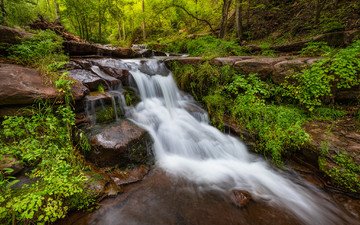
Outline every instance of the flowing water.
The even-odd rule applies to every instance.
[[[197,112],[193,113],[188,108],[195,105],[191,97],[179,91],[171,74],[164,76],[165,66],[155,60],[146,62],[146,66],[151,69],[151,73],[138,69],[144,66],[142,62],[135,60],[126,61],[131,70],[134,86],[138,91],[142,101],[127,114],[136,123],[149,131],[154,140],[154,148],[157,165],[170,175],[186,179],[197,185],[200,190],[209,191],[214,190],[226,193],[233,190],[247,190],[256,201],[264,201],[272,205],[288,210],[306,224],[324,224],[328,225],[342,224],[343,220],[337,216],[343,213],[335,207],[320,191],[303,181],[296,179],[292,179],[274,170],[262,159],[249,153],[245,145],[236,138],[224,134],[215,128],[209,125],[206,113]],[[162,76],[155,72],[160,71]]]
[[[156,166],[166,173],[156,172],[151,175],[126,195],[121,195],[108,206],[103,207],[92,215],[72,224],[203,224],[311,224],[326,225],[355,224],[342,211],[332,204],[328,197],[319,190],[299,178],[290,175],[273,168],[261,158],[250,153],[245,146],[239,139],[223,133],[209,125],[207,113],[196,104],[192,97],[182,92],[178,89],[171,73],[159,60],[121,60],[121,67],[130,70],[131,76],[130,83],[137,91],[142,100],[134,108],[126,106],[121,87],[112,87],[106,94],[110,99],[116,115],[118,110],[124,112],[127,117],[148,131],[154,140],[154,153],[156,160]],[[238,211],[219,196],[227,196],[236,190],[249,192],[256,203],[247,207],[246,211]],[[90,97],[87,103],[86,113],[96,123],[95,107],[104,107],[104,100],[96,97]],[[91,68],[99,74],[103,73],[96,67]],[[175,178],[183,182],[169,182]],[[285,215],[289,215],[298,219],[292,219]]]

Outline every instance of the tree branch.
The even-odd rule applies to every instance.
[[[213,28],[210,22],[204,19],[200,18],[198,18],[198,17],[194,15],[185,8],[182,6],[172,3],[170,6],[170,7],[174,7],[182,9],[183,11],[191,17],[199,21],[206,23],[209,27],[211,31],[211,32],[215,34],[216,32]]]

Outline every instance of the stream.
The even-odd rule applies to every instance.
[[[121,60],[130,69],[131,77],[130,83],[137,91],[142,101],[134,107],[121,106],[126,109],[126,117],[149,132],[154,141],[153,152],[155,159],[155,166],[143,181],[125,187],[124,193],[114,198],[108,198],[100,203],[100,208],[91,213],[82,213],[71,216],[62,224],[93,224],[160,225],[191,224],[207,225],[236,224],[246,225],[275,224],[309,224],[326,225],[359,224],[331,200],[329,196],[301,178],[274,168],[260,157],[249,152],[245,144],[237,138],[223,133],[210,125],[207,113],[198,106],[191,96],[178,89],[171,73],[159,60],[148,60],[145,64],[138,60]],[[246,201],[245,207],[235,203],[240,195],[240,200]],[[114,103],[115,109],[118,104]]]

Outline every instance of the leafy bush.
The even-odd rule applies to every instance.
[[[294,82],[285,83],[285,86],[288,90],[287,96],[290,96],[298,101],[302,105],[311,111],[316,107],[321,105],[325,97],[332,97],[334,89],[348,89],[360,84],[360,39],[346,49],[342,49],[332,56],[323,59],[313,64],[310,68],[303,71],[290,77]]]
[[[40,69],[44,72],[52,72],[57,70],[63,67],[68,61],[68,56],[64,55],[62,43],[63,43],[63,39],[52,31],[48,30],[44,31],[40,31],[36,34],[17,45],[14,45],[10,50],[11,56],[9,57],[20,63],[26,65],[30,65],[36,67]]]
[[[328,46],[326,42],[310,42],[306,44],[306,45],[300,52],[301,55],[304,56],[321,56],[329,53],[333,50],[332,48]]]
[[[170,42],[162,43],[167,47],[163,49],[165,51],[179,53],[185,53],[191,56],[203,56],[209,58],[219,57],[224,56],[239,55],[243,55],[244,51],[238,43],[234,41],[228,41],[211,36],[204,36],[193,39],[188,39],[184,37],[180,39],[175,39]],[[149,46],[155,46],[154,44]]]
[[[319,168],[326,174],[337,184],[345,188],[351,192],[360,192],[360,179],[358,174],[360,173],[360,167],[350,156],[343,152],[339,152],[334,155],[324,154],[319,158]]]
[[[0,179],[0,189],[2,194],[0,198],[0,222],[3,224],[10,224],[16,221],[26,224],[33,223],[38,223],[42,224],[56,221],[57,219],[65,217],[68,211],[72,209],[77,209],[86,208],[93,203],[93,197],[84,188],[84,183],[87,179],[83,172],[86,168],[80,164],[73,151],[70,126],[74,125],[75,121],[73,111],[67,106],[61,106],[53,108],[45,104],[39,104],[32,117],[5,117],[2,123],[2,128],[1,137],[3,145],[0,151],[0,156],[7,155],[11,155],[22,161],[26,165],[33,168],[27,175],[30,180],[30,184],[25,184],[15,189],[10,187],[15,183],[11,178],[2,176]],[[76,202],[81,202],[81,204],[73,204]]]
[[[335,120],[340,118],[346,115],[347,112],[345,111],[333,108],[325,107],[314,108],[311,117],[317,120]]]

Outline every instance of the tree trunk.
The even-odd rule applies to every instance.
[[[316,0],[316,4],[315,9],[316,10],[315,15],[315,23],[317,26],[320,22],[321,13],[323,8],[324,8],[324,4],[323,0]]]
[[[242,0],[236,0],[236,30],[237,38],[239,42],[240,43],[241,43],[243,34],[243,29],[242,6]]]
[[[54,20],[58,23],[60,23],[60,18],[61,20],[60,13],[59,5],[57,1],[58,0],[54,0],[55,13],[56,19]]]
[[[144,1],[146,0],[142,0],[142,7],[143,19],[142,24],[143,40],[147,39],[146,38],[146,31],[145,16],[145,3]]]
[[[0,9],[2,18],[2,22],[0,19],[0,23],[4,23],[5,21],[6,16],[6,12],[4,0],[0,0]]]
[[[223,0],[222,15],[222,17],[220,27],[219,38],[224,38],[226,34],[227,28],[227,23],[228,15],[232,0]]]

